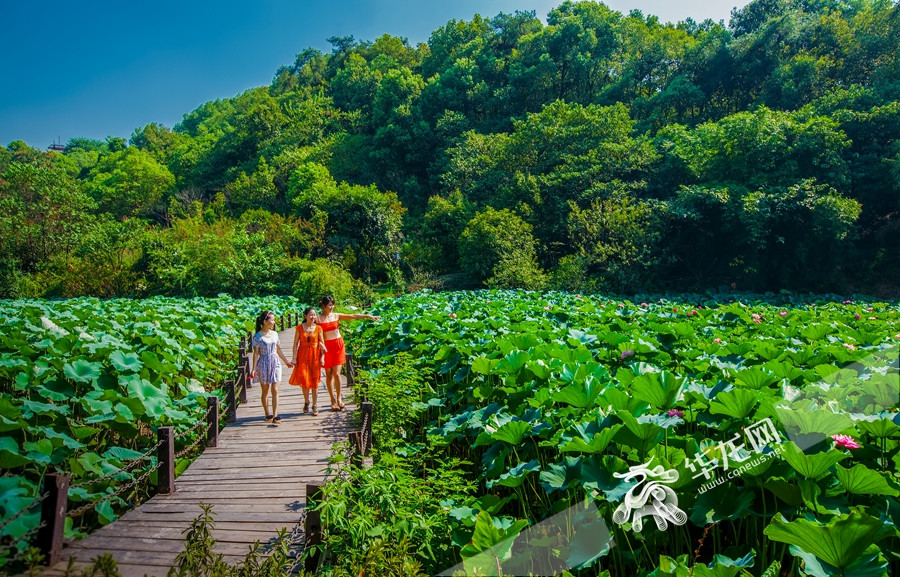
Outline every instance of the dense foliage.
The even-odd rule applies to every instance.
[[[158,426],[174,426],[179,453],[206,429],[191,430],[206,417],[206,396],[218,393],[223,380],[234,378],[238,343],[262,308],[297,307],[293,299],[260,298],[236,300],[229,298],[179,300],[159,297],[142,300],[75,299],[64,301],[17,300],[0,302],[0,470],[0,513],[0,568],[29,544],[23,537],[39,525],[41,507],[32,507],[46,473],[59,472],[70,474],[69,510],[95,503],[84,515],[66,520],[68,535],[116,520],[119,514],[144,500],[155,482],[155,473],[138,482],[157,463],[155,450],[139,463],[134,461],[155,444]],[[179,471],[188,466],[189,453],[176,464]],[[124,493],[113,495],[126,485],[133,485]]]
[[[550,11],[545,24],[529,11],[446,23],[418,47],[386,34],[370,42],[334,36],[331,54],[308,49],[277,71],[271,85],[200,105],[172,129],[153,123],[135,130],[130,139],[71,139],[64,153],[41,153],[15,141],[0,153],[0,296],[275,294],[306,289],[292,284],[313,262],[328,259],[328,277],[418,285],[438,282],[502,287],[634,290],[702,289],[733,284],[742,290],[805,289],[896,294],[900,276],[889,260],[898,251],[900,95],[900,7],[888,0],[755,0],[733,13],[728,26],[710,21],[665,24],[636,10],[624,15],[599,3],[566,1]],[[520,242],[498,233],[509,226]]]
[[[410,537],[419,558],[429,569],[442,570],[460,559],[474,561],[482,551],[492,551],[509,574],[526,574],[541,552],[557,559],[557,568],[579,555],[588,562],[578,575],[773,575],[792,567],[812,576],[896,574],[900,502],[900,376],[896,365],[900,338],[900,307],[884,302],[833,301],[787,294],[738,299],[686,296],[673,300],[623,301],[554,292],[480,291],[436,294],[420,293],[378,303],[382,322],[361,324],[351,338],[359,358],[374,364],[374,396],[382,373],[398,384],[394,398],[385,402],[373,469],[352,473],[353,482],[331,492],[332,544],[359,557],[381,535]],[[661,530],[648,520],[642,525],[615,522],[613,514],[635,481],[614,476],[646,463],[679,472],[671,486],[688,522]],[[596,507],[613,540],[608,548],[594,531],[587,557],[584,543],[563,528],[560,542],[532,532],[523,555],[504,539],[555,514],[584,506],[585,500]],[[453,560],[432,548],[433,502],[440,502],[456,547]],[[770,419],[778,434],[761,456],[749,444],[749,427]],[[464,468],[478,490],[439,488],[437,470]],[[404,496],[411,486],[434,499]],[[388,478],[404,486],[385,493]],[[357,527],[344,517],[360,510]],[[410,472],[408,457],[420,465]]]

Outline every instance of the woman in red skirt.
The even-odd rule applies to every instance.
[[[289,380],[290,385],[299,386],[303,389],[305,401],[303,412],[308,412],[310,407],[310,391],[312,394],[312,415],[317,417],[317,394],[321,370],[324,363],[324,356],[326,349],[324,342],[324,333],[321,327],[316,324],[316,312],[314,308],[310,307],[303,312],[304,322],[296,326],[293,345],[293,356],[295,367]]]
[[[341,382],[340,377],[341,367],[346,361],[344,343],[338,328],[339,322],[345,320],[358,320],[362,319],[375,320],[380,320],[380,318],[372,315],[364,314],[355,314],[351,315],[333,312],[335,301],[332,296],[324,296],[319,303],[321,312],[317,319],[318,324],[324,332],[324,342],[326,349],[324,364],[326,376],[326,387],[331,399],[332,411],[338,411],[345,408],[341,395]]]

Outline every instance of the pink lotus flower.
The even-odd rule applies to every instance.
[[[673,416],[677,417],[682,418],[684,417],[684,413],[681,411],[677,409],[669,409],[666,414],[671,417]]]
[[[677,313],[678,312],[678,308],[676,307],[677,308],[673,308],[673,312]]]
[[[841,303],[844,304],[851,304],[852,301],[850,300],[845,300]]]
[[[856,350],[856,348],[853,344],[847,343],[843,343],[843,346],[849,350],[854,351]]]
[[[832,438],[837,446],[842,447],[848,449],[858,449],[862,447],[856,440],[851,437],[847,435],[832,435]]]
[[[648,303],[644,302],[640,303],[640,306],[643,307],[647,307],[649,306]]]
[[[716,344],[722,344],[723,341],[719,338],[714,338],[712,342]]]
[[[870,312],[874,310],[874,308],[872,307],[867,307],[865,310],[868,312]]]
[[[779,312],[779,316],[784,317],[786,317],[788,314],[788,312],[784,310],[783,310]]]
[[[854,318],[857,320],[861,319],[861,315],[857,313],[857,314],[854,315]]]
[[[623,308],[626,306],[622,303],[618,303],[617,307],[619,308]]]
[[[900,340],[900,334],[895,334],[893,338],[896,339]]]
[[[549,311],[550,310],[550,306],[546,306],[543,308],[547,311]]]
[[[457,314],[451,312],[449,315],[450,318],[457,318]]]
[[[620,360],[624,360],[629,357],[635,355],[635,351],[631,350],[626,350],[621,353],[621,355]]]

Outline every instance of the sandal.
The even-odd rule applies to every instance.
[[[310,403],[308,401],[304,403],[303,412],[305,413],[309,412]]]
[[[273,419],[274,418],[270,415],[266,415],[264,420],[266,421],[264,422],[271,422]]]
[[[276,424],[280,424],[281,422],[281,418],[278,416],[274,416],[272,420],[273,423]]]
[[[312,415],[314,416],[318,416],[318,410],[316,405],[313,405],[312,410]]]

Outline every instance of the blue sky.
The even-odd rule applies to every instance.
[[[79,3],[0,0],[0,20],[3,30],[5,53],[0,62],[0,146],[19,138],[37,149],[75,137],[104,139],[108,136],[129,137],[134,129],[154,121],[170,127],[205,101],[233,96],[249,88],[269,84],[279,66],[292,63],[296,54],[309,46],[328,52],[327,37],[352,35],[358,40],[372,40],[385,33],[408,38],[412,45],[427,41],[432,30],[452,19],[469,20],[476,13],[489,17],[518,10],[534,10],[541,19],[562,0],[455,0],[447,3],[430,0],[309,1],[269,0],[241,3],[228,0],[154,0],[134,2],[99,0]],[[686,18],[728,20],[732,7],[746,4],[746,0],[610,0],[605,4],[624,13],[635,8],[673,22]]]

